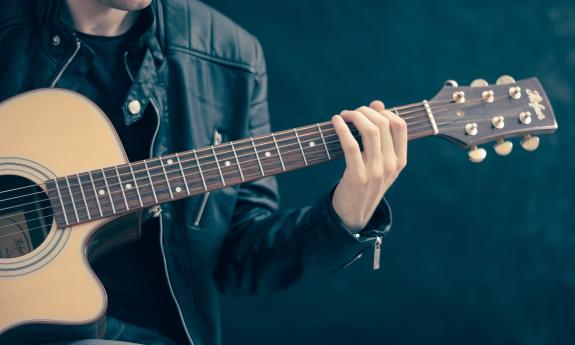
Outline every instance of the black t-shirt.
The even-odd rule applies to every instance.
[[[178,314],[166,281],[159,241],[159,227],[157,219],[151,219],[142,224],[142,239],[125,245],[106,254],[95,262],[93,267],[107,290],[109,303],[108,314],[118,319],[151,329],[157,330],[180,344],[186,341]],[[117,131],[131,162],[148,158],[150,145],[157,122],[155,114],[151,111],[146,111],[140,120],[128,126],[125,124],[122,106],[132,82],[125,65],[124,54],[129,44],[137,39],[141,33],[141,29],[137,25],[125,34],[113,37],[94,36],[78,33],[77,36],[94,54],[91,66],[78,91],[92,100],[103,110]]]

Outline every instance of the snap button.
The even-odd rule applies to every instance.
[[[56,36],[53,36],[52,40],[52,44],[53,46],[57,46],[60,45],[61,41],[61,39],[59,35],[54,35]]]
[[[141,109],[141,103],[137,100],[133,100],[128,103],[128,108],[129,112],[133,115],[136,115],[140,113]]]

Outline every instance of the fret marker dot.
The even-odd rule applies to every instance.
[[[175,190],[178,194],[179,193],[182,191],[182,188],[180,187],[176,187]]]
[[[101,189],[98,191],[99,195],[104,195],[105,193],[106,192],[102,189]]]
[[[310,141],[309,143],[309,147],[314,147],[316,145],[314,141]]]
[[[174,161],[172,159],[168,159],[167,162],[167,164],[173,164]]]
[[[227,168],[228,167],[231,165],[230,161],[225,161],[224,164]]]
[[[267,151],[264,153],[265,157],[270,157],[271,155],[272,154],[268,151]]]
[[[132,187],[133,186],[129,183],[125,185],[126,190],[127,189],[131,189]]]

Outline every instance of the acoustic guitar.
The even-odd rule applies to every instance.
[[[0,344],[35,344],[73,337],[96,337],[102,334],[107,301],[105,290],[90,267],[90,261],[110,248],[139,237],[138,221],[142,211],[156,205],[340,158],[344,154],[330,121],[129,163],[117,134],[104,113],[88,99],[71,91],[56,89],[40,89],[16,96],[0,104]],[[407,121],[409,140],[432,136],[445,138],[468,150],[468,157],[473,162],[481,162],[486,156],[486,150],[477,146],[493,140],[496,154],[506,156],[514,147],[508,137],[522,137],[519,145],[531,152],[539,146],[537,134],[555,132],[557,124],[547,96],[536,77],[515,82],[510,76],[501,76],[495,85],[489,85],[483,80],[476,80],[469,86],[459,86],[450,80],[433,99],[389,109]],[[352,133],[359,139],[358,130],[351,126]]]

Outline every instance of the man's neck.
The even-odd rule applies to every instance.
[[[137,19],[139,11],[127,11],[111,8],[96,0],[65,0],[66,5],[62,14],[62,20],[68,25],[80,32],[90,35],[111,37],[120,35],[126,32],[133,26]]]

